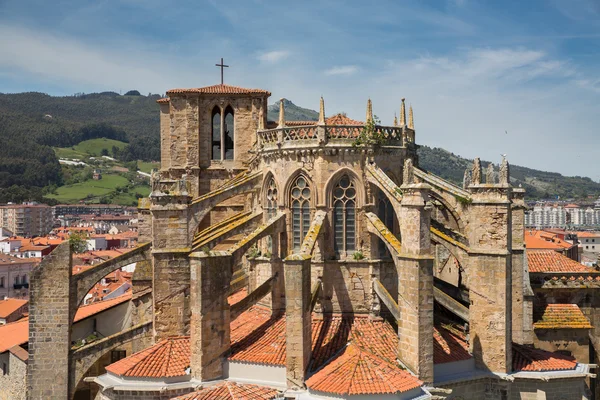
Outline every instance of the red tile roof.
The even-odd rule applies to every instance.
[[[534,310],[534,328],[539,329],[588,329],[592,328],[590,322],[580,309],[577,304],[549,304],[540,311]]]
[[[364,125],[364,123],[360,121],[354,120],[341,113],[334,115],[327,118],[326,117],[325,124],[328,125]]]
[[[312,390],[340,395],[390,394],[405,392],[420,387],[423,383],[399,366],[396,362],[390,362],[379,357],[364,348],[351,343],[336,358],[314,374],[306,381],[306,385]]]
[[[186,370],[190,364],[190,346],[189,337],[172,337],[163,340],[156,344],[146,349],[107,366],[106,370],[115,375],[131,377],[176,377],[186,375]]]
[[[28,318],[23,318],[21,320],[4,325],[0,326],[0,353],[2,353],[17,345],[21,345],[28,342],[29,327],[29,323]]]
[[[593,272],[597,272],[594,268],[583,265],[561,254],[551,250],[543,251],[539,250],[528,251],[527,256],[529,272],[533,273],[540,272],[582,272],[586,273]]]
[[[7,350],[22,361],[27,362],[28,358],[28,351],[18,345],[16,345]]]
[[[167,95],[176,94],[264,94],[270,96],[271,94],[270,92],[262,89],[250,89],[234,86],[223,84],[218,84],[210,86],[198,88],[178,89],[172,89],[167,91]]]
[[[520,345],[513,343],[512,349],[513,367],[513,371],[520,371],[537,372],[563,370],[572,370],[576,368],[576,360],[572,357],[556,353],[549,352]]]
[[[168,104],[170,102],[170,98],[168,97],[164,98],[163,98],[156,100],[156,103],[163,104]]]
[[[565,249],[569,249],[576,245],[568,242],[561,239],[556,235],[543,231],[529,230],[525,230],[525,244],[527,249],[549,249],[557,251],[564,251]]]
[[[207,387],[195,392],[174,398],[173,400],[262,400],[273,399],[278,394],[277,390],[271,388],[249,384],[241,384],[229,381],[228,381],[212,386]]]
[[[463,334],[449,327],[436,326],[433,333],[434,335],[434,364],[438,364],[466,360],[472,358],[472,356],[469,352],[469,346],[465,339]]]
[[[581,232],[576,232],[578,238],[596,238],[600,237],[600,232],[595,232],[583,231],[579,231]]]
[[[0,318],[7,318],[13,313],[28,303],[28,300],[18,299],[13,298],[9,298],[4,300],[0,300]]]
[[[248,292],[246,288],[243,288],[230,295],[227,300],[228,300],[229,305],[231,306],[237,303],[248,295]]]
[[[75,315],[74,322],[77,322],[84,319],[103,311],[121,304],[130,300],[133,292],[129,291],[124,294],[113,299],[95,302],[91,304],[80,306]]]

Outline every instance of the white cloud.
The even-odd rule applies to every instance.
[[[348,65],[344,66],[336,66],[329,69],[325,71],[326,76],[327,75],[351,75],[357,72],[358,72],[358,67],[354,65]]]
[[[279,51],[272,51],[259,54],[257,58],[261,61],[264,62],[271,63],[275,63],[280,61],[286,58],[290,55],[290,52],[286,50],[281,50]]]

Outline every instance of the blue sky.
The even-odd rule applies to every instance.
[[[418,143],[444,148],[465,157],[479,157],[498,162],[502,152],[515,164],[600,180],[598,164],[600,108],[600,2],[596,0],[499,1],[487,0],[393,1],[198,1],[130,0],[58,1],[0,0],[0,92],[40,91],[55,95],[111,90],[162,93],[173,87],[195,87],[219,83],[219,71],[214,65],[222,56],[230,66],[225,75],[226,84],[269,89],[273,94],[271,103],[284,96],[300,106],[317,109],[319,96],[325,97],[327,114],[343,111],[355,118],[364,119],[366,100],[371,97],[375,113],[386,123],[391,123],[403,96],[414,108]]]

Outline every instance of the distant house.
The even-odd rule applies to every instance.
[[[95,169],[93,172],[93,179],[96,180],[101,180],[102,178],[101,170],[99,169]]]

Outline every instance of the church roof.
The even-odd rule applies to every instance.
[[[273,399],[278,394],[277,390],[267,387],[250,384],[241,384],[229,381],[225,381],[225,382],[212,386],[207,387],[192,393],[177,397],[171,400],[262,400]]]
[[[534,320],[536,321],[533,325],[535,329],[588,329],[593,328],[589,320],[583,313],[577,304],[548,304],[546,307],[540,310],[537,306],[534,310]]]
[[[360,126],[364,125],[364,122],[359,121],[351,119],[344,114],[343,113],[339,113],[325,119],[325,124],[328,125],[358,125]]]
[[[261,94],[269,96],[272,94],[269,91],[261,89],[253,89],[245,88],[223,84],[219,84],[215,85],[198,88],[176,89],[172,89],[166,92],[168,95],[175,94]]]
[[[513,369],[515,371],[538,372],[564,370],[571,370],[575,369],[577,365],[576,360],[572,357],[556,353],[553,353],[513,343],[512,347]]]

